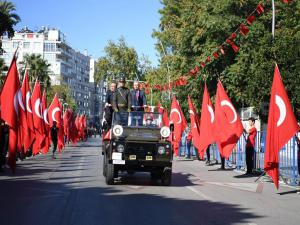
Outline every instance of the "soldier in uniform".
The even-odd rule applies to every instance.
[[[112,106],[114,111],[119,113],[115,114],[118,115],[120,118],[122,124],[127,124],[128,119],[127,116],[128,116],[127,113],[123,113],[126,112],[130,112],[131,110],[131,97],[130,90],[126,87],[125,86],[126,83],[125,78],[124,76],[121,76],[119,80],[118,87],[114,95],[113,96]]]
[[[108,131],[111,127],[112,118],[113,110],[112,106],[113,98],[114,94],[116,90],[117,84],[115,81],[112,81],[111,85],[110,83],[110,90],[107,91],[106,97],[106,101],[104,111],[106,124]]]

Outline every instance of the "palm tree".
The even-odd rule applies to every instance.
[[[0,36],[2,36],[6,31],[8,35],[8,37],[12,37],[14,34],[14,25],[16,25],[21,20],[19,16],[15,13],[14,12],[16,9],[15,5],[11,2],[5,1],[0,1]]]
[[[44,60],[40,54],[27,54],[23,56],[25,57],[21,63],[25,65],[25,67],[24,68],[29,70],[28,75],[29,75],[29,79],[32,83],[33,82],[37,79],[38,79],[38,81],[42,83],[45,88],[50,88],[51,86],[51,79],[49,75],[49,70],[50,64],[46,61],[48,60]],[[24,74],[24,71],[22,71],[22,74]]]

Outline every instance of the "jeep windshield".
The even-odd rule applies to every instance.
[[[162,118],[162,114],[149,112],[137,111],[133,111],[135,112],[114,112],[113,117],[112,125],[121,125],[125,127],[148,127],[159,128],[163,126],[164,126]]]

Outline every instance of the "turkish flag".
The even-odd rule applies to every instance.
[[[70,123],[69,127],[70,139],[72,143],[76,143],[77,141],[77,128],[75,122],[74,114],[72,110],[70,110],[71,114],[70,116],[70,120],[69,124]]]
[[[64,114],[63,117],[64,130],[64,134],[66,135],[68,140],[70,140],[70,126],[71,120],[70,122],[71,115],[71,111],[68,109],[67,109]]]
[[[48,114],[46,95],[45,91],[43,92],[42,101],[42,113],[44,125],[45,131],[45,137],[44,141],[42,145],[42,152],[46,154],[47,153],[48,153],[50,146],[50,138],[51,140],[50,133],[50,125],[49,121]]]
[[[63,150],[64,146],[64,127],[62,114],[61,113],[60,124],[58,127],[59,128],[58,133],[58,149],[60,153]],[[62,106],[60,104],[60,111],[63,112]]]
[[[22,94],[23,102],[25,102],[27,124],[28,128],[28,136],[24,138],[24,148],[26,152],[32,145],[35,139],[35,132],[33,120],[32,106],[31,101],[30,95],[31,93],[28,78],[28,73],[26,72],[24,76],[24,78],[23,82],[24,86],[22,84]]]
[[[20,94],[21,92],[21,95],[18,96],[19,108],[20,115],[19,116],[20,126],[21,134],[21,138],[24,149],[24,152],[28,152],[27,151],[33,143],[34,137],[32,137],[31,131],[28,124],[27,114],[28,114],[27,110],[26,99],[27,90],[28,78],[28,72],[26,71],[24,76],[22,85]]]
[[[233,149],[243,132],[243,126],[241,122],[240,118],[233,105],[231,101],[227,95],[220,81],[219,80],[217,87],[216,99],[215,106],[215,118],[213,127],[215,140],[217,141],[220,147],[220,153],[222,157],[227,158],[229,157]]]
[[[57,96],[57,94],[56,93],[53,99],[53,100],[48,109],[48,114],[50,126],[51,126],[52,128],[54,120],[57,124],[58,132],[58,146],[59,152],[61,151],[64,145],[64,139],[63,141],[64,131],[63,126],[62,111],[62,107]]]
[[[38,81],[36,80],[34,88],[31,99],[32,108],[33,116],[33,122],[35,131],[36,139],[33,145],[33,155],[35,155],[39,153],[42,147],[44,139],[45,139],[45,130],[44,125],[42,108],[41,99],[41,94],[40,85]]]
[[[173,123],[174,125],[174,137],[173,142],[179,144],[179,143],[181,139],[182,133],[188,126],[182,111],[178,102],[174,94],[172,101],[170,116],[170,124]],[[177,150],[175,150],[175,155],[179,155],[178,154]]]
[[[159,100],[157,105],[158,113],[163,114],[164,110],[164,109],[161,104]]]
[[[199,117],[196,111],[192,101],[189,95],[188,96],[188,102],[189,110],[191,125],[191,130],[193,138],[192,140],[193,144],[197,149],[200,154],[199,148],[200,147],[199,144],[200,132],[199,128],[200,126],[200,122]],[[204,155],[202,154],[201,153],[200,155],[202,159]]]
[[[163,118],[162,118],[164,126],[169,126],[170,123],[168,115],[168,110],[169,109],[165,108],[163,114]]]
[[[16,166],[16,155],[18,139],[18,128],[19,130],[18,119],[19,110],[18,103],[18,95],[20,87],[20,83],[18,73],[16,62],[16,56],[14,55],[2,88],[0,99],[1,105],[1,119],[5,121],[10,128],[9,131],[9,149],[8,147],[9,152],[8,163],[13,171],[14,173]]]
[[[206,84],[205,84],[203,97],[202,104],[201,112],[200,129],[199,148],[198,150],[203,154],[207,147],[215,141],[213,133],[213,126],[215,115],[214,117],[214,112],[213,107],[208,91]]]
[[[278,183],[279,171],[278,167],[279,165],[279,152],[282,147],[294,136],[299,129],[299,125],[298,125],[295,117],[287,94],[284,87],[277,64],[276,63],[274,74],[273,82],[271,92],[270,105],[269,110],[267,130],[266,139],[266,148],[264,158],[264,169],[267,173],[272,178],[277,189],[278,189],[279,181]]]
[[[77,139],[81,138],[80,137],[80,129],[79,118],[79,114],[77,114],[76,117],[75,121],[75,125],[77,130]]]

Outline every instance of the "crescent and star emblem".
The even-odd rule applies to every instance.
[[[231,109],[234,114],[234,119],[230,122],[231,124],[236,122],[237,120],[237,114],[232,104],[227,100],[222,100],[221,102],[221,106],[227,106]]]
[[[36,114],[39,118],[43,119],[43,116],[42,118],[40,111],[41,113],[41,108],[40,99],[38,98],[35,103],[34,108]]]
[[[32,110],[30,109],[29,102],[30,98],[30,94],[29,90],[26,94],[26,107],[28,112],[32,113]]]
[[[278,108],[279,108],[280,114],[279,118],[277,122],[277,127],[279,127],[284,121],[286,117],[286,106],[283,100],[279,95],[275,95],[275,102]]]
[[[179,121],[176,123],[179,124],[183,121],[182,120],[180,113],[178,109],[172,109],[170,115],[173,115],[171,114],[173,113],[177,113],[179,117]],[[171,116],[170,116],[170,117],[171,117]]]
[[[55,107],[52,112],[52,116],[51,114],[52,118],[52,120],[57,122],[57,120],[55,118],[55,113],[61,110],[60,109],[59,107]]]
[[[25,108],[23,102],[21,88],[18,92],[18,102],[23,111],[25,111]]]
[[[210,114],[211,119],[211,123],[215,122],[214,121],[214,117],[215,119],[213,109],[210,105],[207,105],[208,110]]]
[[[48,125],[50,125],[47,119],[48,109],[45,109],[43,114],[45,123]]]

